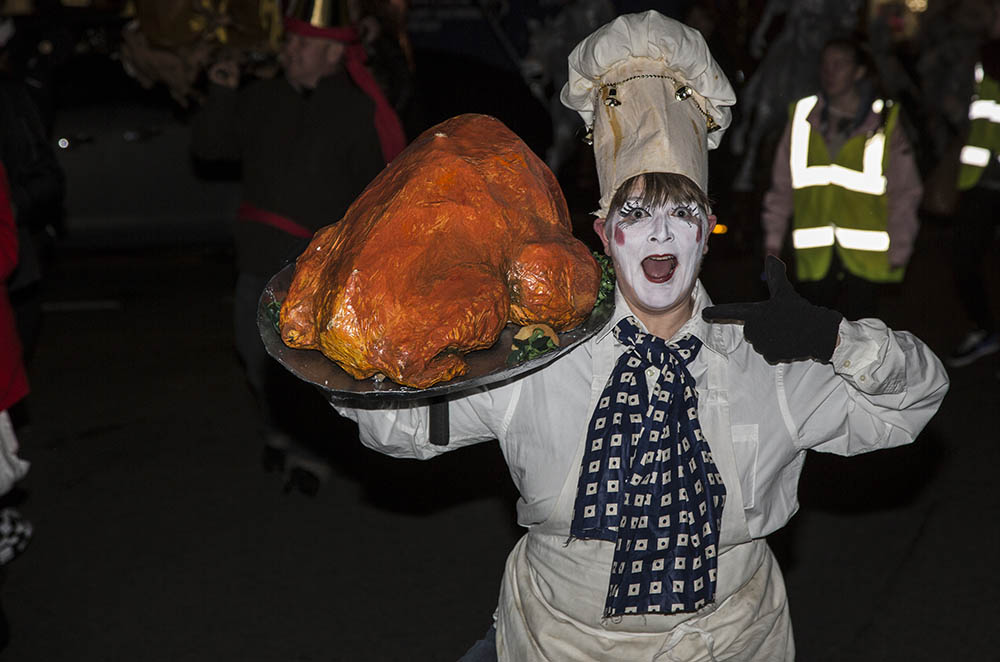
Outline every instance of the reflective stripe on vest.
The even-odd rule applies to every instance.
[[[887,252],[890,245],[890,237],[886,231],[876,231],[862,230],[838,227],[836,230],[836,238],[838,243],[845,248],[862,251],[883,252]]]
[[[978,184],[984,170],[989,164],[992,156],[1000,150],[1000,87],[995,80],[986,75],[981,63],[977,63],[975,70],[976,91],[969,106],[968,116],[970,121],[969,134],[959,156],[960,166],[957,185],[959,190],[967,190]]]
[[[887,172],[892,135],[896,127],[900,109],[891,103],[876,101],[870,111],[883,117],[870,135],[856,133],[847,140],[836,154],[830,155],[824,137],[809,124],[809,115],[818,111],[818,97],[809,97],[792,104],[789,109],[789,164],[793,187],[794,207],[792,242],[795,249],[797,276],[802,281],[818,281],[828,274],[835,254],[844,269],[858,277],[875,282],[900,282],[906,270],[890,266],[888,259],[891,238],[888,231]]]
[[[988,165],[991,154],[990,150],[985,148],[969,145],[965,145],[960,152],[960,160],[961,164],[982,168]]]
[[[831,246],[834,244],[834,226],[825,226],[821,227],[801,228],[794,229],[792,235],[794,248],[798,250],[812,248]]]
[[[888,233],[884,231],[872,231],[838,227],[832,226],[801,228],[793,230],[793,245],[796,250],[833,246],[835,241],[844,248],[863,251],[882,252],[889,251],[890,239]]]
[[[790,141],[790,165],[793,190],[814,186],[836,185],[852,191],[874,195],[882,195],[886,192],[887,181],[882,171],[882,164],[885,146],[885,133],[879,130],[866,141],[862,160],[863,170],[859,172],[836,164],[808,166],[809,141],[812,128],[807,118],[819,99],[816,95],[800,100],[795,106],[792,121]]]
[[[970,104],[969,115],[969,120],[985,119],[991,122],[996,123],[1000,122],[1000,105],[996,101],[985,99],[977,99]]]

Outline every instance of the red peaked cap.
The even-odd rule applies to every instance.
[[[375,104],[374,124],[379,137],[384,159],[388,163],[398,155],[406,146],[406,139],[401,122],[365,63],[367,56],[354,27],[318,27],[300,19],[288,17],[284,20],[286,32],[312,37],[334,40],[345,44],[344,63],[348,74],[352,80]]]

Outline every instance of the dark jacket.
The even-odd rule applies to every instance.
[[[373,121],[374,104],[343,72],[323,79],[313,91],[299,94],[283,77],[255,82],[236,92],[214,85],[204,106],[192,125],[192,148],[196,157],[208,160],[241,160],[244,202],[287,218],[313,231],[339,220],[356,197],[385,165]],[[306,241],[259,222],[237,221],[235,235],[238,269],[260,276],[270,276],[301,252]]]
[[[65,194],[65,177],[50,143],[36,105],[23,84],[10,78],[0,78],[0,158],[6,167],[9,186],[9,202],[14,207],[20,246],[19,265],[8,284],[12,291],[35,282],[41,278],[41,266],[36,252],[38,239],[43,236],[46,225],[59,225]]]

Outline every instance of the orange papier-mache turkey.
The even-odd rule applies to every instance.
[[[280,312],[280,332],[285,343],[293,348],[318,349],[358,380],[380,373],[403,385],[422,389],[465,373],[464,353],[493,346],[508,321],[520,325],[544,322],[558,331],[570,330],[585,320],[593,308],[600,281],[600,268],[584,244],[573,237],[567,205],[553,173],[500,121],[485,115],[461,115],[425,131],[372,182],[348,210],[341,221],[321,229],[297,261],[293,281]]]

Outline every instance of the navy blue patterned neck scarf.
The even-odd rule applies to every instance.
[[[726,491],[700,428],[695,383],[686,366],[701,350],[701,340],[689,335],[671,343],[641,331],[629,316],[617,324],[613,332],[618,341],[626,346],[602,393],[590,423],[571,528],[571,537],[616,542],[604,617],[626,614],[691,612],[714,601],[720,526]],[[660,374],[648,396],[645,371],[652,366]]]

